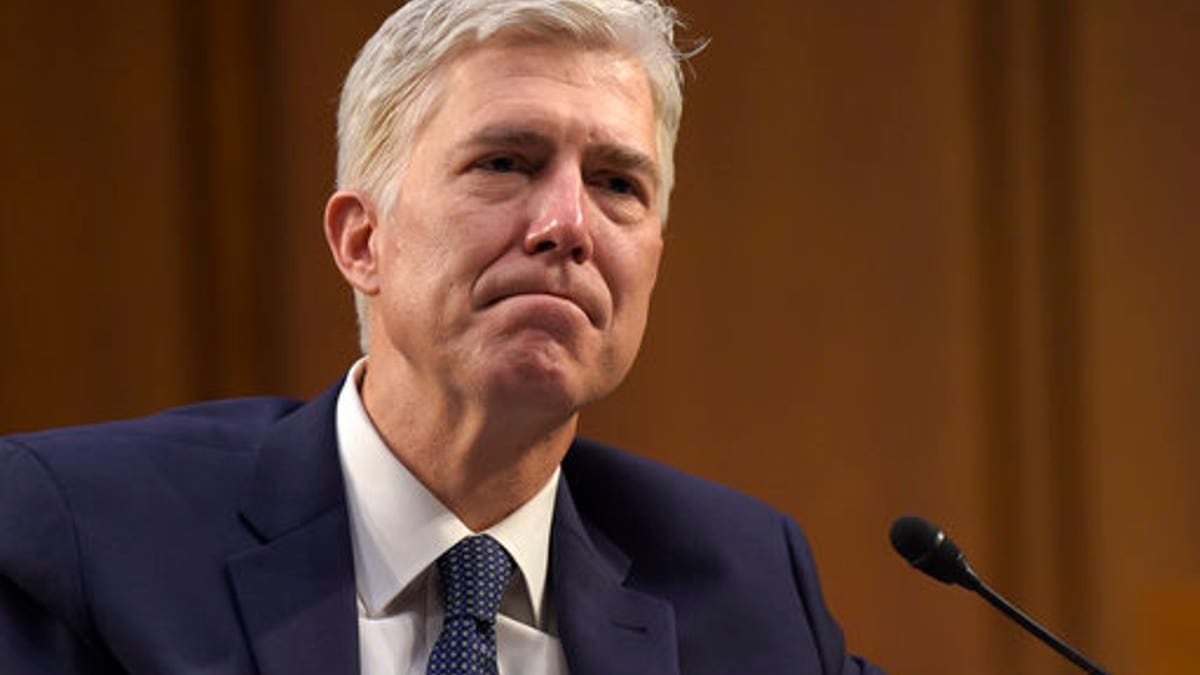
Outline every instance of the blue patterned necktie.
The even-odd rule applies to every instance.
[[[501,544],[488,535],[476,535],[462,539],[436,561],[441,581],[445,617],[443,627],[431,653],[426,675],[495,675],[497,671],[495,625],[497,612],[505,589],[514,571],[514,563]]]

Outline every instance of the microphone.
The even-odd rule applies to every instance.
[[[1083,670],[1094,675],[1110,675],[1095,663],[1040,625],[986,585],[971,567],[965,555],[941,529],[923,518],[909,515],[895,519],[890,531],[890,539],[894,549],[914,567],[944,583],[960,586],[977,593],[1007,616]]]

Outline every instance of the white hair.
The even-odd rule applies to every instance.
[[[432,113],[440,92],[438,75],[448,61],[502,31],[586,49],[610,49],[626,53],[640,62],[650,82],[656,122],[656,144],[661,166],[657,208],[665,225],[674,177],[673,151],[682,113],[682,60],[692,55],[677,48],[673,33],[679,22],[676,10],[655,0],[413,0],[391,15],[362,48],[344,83],[338,113],[337,183],[340,189],[360,189],[372,197],[385,217],[396,201],[401,176],[415,137]],[[356,290],[355,297],[363,352],[368,351],[367,298]]]

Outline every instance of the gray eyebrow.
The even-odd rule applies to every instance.
[[[615,166],[625,170],[647,173],[652,180],[657,184],[659,177],[659,166],[651,157],[644,153],[622,145],[605,143],[596,146],[589,154],[606,164]]]
[[[532,147],[545,148],[551,146],[552,142],[546,135],[531,129],[515,126],[493,126],[481,129],[458,144],[458,149],[468,149],[486,146],[519,147]]]
[[[457,145],[461,149],[491,146],[506,147],[529,147],[545,149],[553,145],[553,139],[537,130],[522,126],[499,125],[482,128]],[[587,153],[591,158],[599,160],[603,163],[624,170],[645,173],[656,186],[659,182],[660,170],[657,162],[645,153],[621,143],[600,142],[590,148]]]

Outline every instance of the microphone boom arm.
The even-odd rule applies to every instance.
[[[1085,671],[1092,675],[1111,675],[1085,656],[1035,621],[1021,610],[994,591],[985,583],[975,577],[978,586],[966,587],[982,596],[985,600],[1060,654]]]

